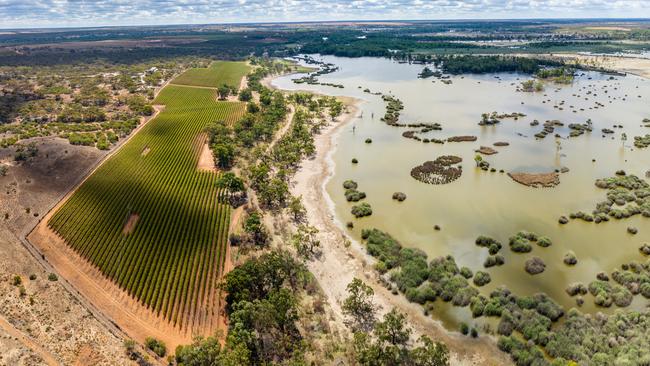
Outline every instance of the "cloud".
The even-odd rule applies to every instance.
[[[1,28],[21,27],[72,26],[212,23],[330,20],[397,19],[445,19],[511,18],[622,17],[650,17],[650,0],[411,0],[206,0],[44,0],[0,0]]]

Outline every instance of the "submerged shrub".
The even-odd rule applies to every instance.
[[[474,277],[473,281],[476,286],[483,286],[491,282],[491,278],[489,274],[489,273],[481,271],[477,271]]]
[[[356,189],[358,188],[358,184],[355,181],[351,180],[346,180],[345,182],[344,180],[343,187],[346,189]]]
[[[372,215],[372,210],[371,206],[367,203],[366,204],[365,202],[358,205],[353,206],[351,210],[352,215],[353,215],[358,218]]]

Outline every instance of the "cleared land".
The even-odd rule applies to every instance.
[[[211,328],[218,311],[218,290],[215,286],[224,264],[231,207],[220,202],[221,191],[215,187],[217,173],[197,171],[196,167],[204,142],[200,135],[207,125],[216,120],[235,121],[244,113],[244,104],[216,101],[214,90],[179,86],[168,86],[158,96],[155,103],[167,105],[165,110],[145,126],[115,154],[91,175],[48,221],[49,227],[62,237],[70,247],[152,312],[182,329],[205,331]],[[134,227],[125,232],[125,227],[134,214],[139,217]],[[146,149],[150,150],[145,156],[141,153]]]
[[[208,87],[218,87],[224,84],[234,88],[239,88],[241,79],[252,69],[247,64],[242,62],[220,61],[216,61],[207,68],[195,68],[187,70],[172,81],[172,84]]]

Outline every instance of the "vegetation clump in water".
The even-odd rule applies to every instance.
[[[634,146],[638,148],[645,148],[649,146],[650,146],[650,134],[646,134],[645,136],[635,136],[634,139]]]
[[[407,197],[405,193],[401,192],[395,192],[394,194],[393,192],[392,199],[395,200],[396,200],[400,202],[405,201]]]
[[[455,166],[461,162],[462,162],[462,158],[450,155],[439,156],[435,161],[428,161],[421,165],[417,166],[411,170],[411,176],[415,179],[421,182],[431,184],[448,184],[458,179],[462,173],[462,166]]]
[[[473,142],[477,140],[477,138],[476,136],[472,136],[466,135],[464,136],[454,136],[447,139],[448,142]]]
[[[352,215],[353,215],[358,218],[372,215],[372,209],[370,205],[370,204],[364,202],[358,205],[353,206],[351,210]]]
[[[525,262],[525,268],[526,272],[532,275],[535,275],[544,272],[546,266],[542,259],[538,257],[533,257]]]
[[[566,253],[563,259],[563,262],[567,265],[572,266],[577,264],[578,262],[577,258],[574,252],[572,251],[570,251]]]
[[[491,255],[487,257],[486,258],[483,264],[484,268],[489,268],[495,266],[500,266],[504,264],[505,262],[505,258],[501,255],[496,254],[498,255]]]
[[[489,274],[489,273],[482,271],[477,271],[474,277],[473,281],[476,286],[483,286],[491,282],[491,278]]]
[[[510,248],[513,252],[520,253],[527,253],[532,251],[532,247],[531,242],[535,242],[538,240],[538,236],[534,233],[525,231],[520,231],[515,235],[509,238],[509,244]]]
[[[357,202],[367,197],[365,192],[361,192],[355,189],[347,189],[345,192],[345,196],[347,201],[350,202]]]
[[[481,235],[474,241],[477,246],[489,248],[488,249],[490,255],[494,255],[498,253],[502,247],[501,243],[495,239],[490,237]]]
[[[625,175],[625,171],[612,177],[597,179],[595,185],[602,189],[607,189],[606,200],[596,204],[596,208],[589,214],[582,212],[578,212],[570,214],[570,218],[575,219],[581,219],[585,221],[598,223],[604,221],[608,221],[610,216],[616,219],[621,219],[640,214],[645,217],[650,217],[650,184],[634,175]]]
[[[482,113],[481,118],[478,125],[482,126],[486,126],[493,125],[500,123],[502,119],[511,118],[517,121],[521,117],[527,116],[523,113],[516,112],[510,113],[504,113],[500,114],[496,111],[491,113]]]
[[[358,187],[358,183],[352,180],[345,180],[343,184],[343,188],[348,189],[357,189]]]

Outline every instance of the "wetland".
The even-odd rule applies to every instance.
[[[475,272],[472,290],[485,296],[504,287],[521,297],[543,293],[566,310],[575,307],[584,313],[613,313],[616,308],[643,310],[649,301],[641,295],[631,297],[624,293],[608,302],[610,290],[598,288],[598,275],[609,274],[632,262],[646,262],[642,248],[650,241],[650,218],[643,215],[645,192],[621,203],[612,196],[612,212],[638,204],[637,214],[593,222],[569,214],[600,209],[611,194],[596,185],[596,181],[617,176],[617,171],[646,182],[650,164],[648,151],[634,143],[650,132],[644,122],[649,116],[650,81],[645,78],[576,70],[570,83],[542,80],[534,92],[523,91],[521,84],[534,79],[527,73],[503,73],[443,75],[438,78],[420,78],[424,65],[394,62],[388,59],[317,56],[313,57],[337,69],[317,76],[320,84],[297,84],[291,80],[308,75],[291,75],[274,79],[273,86],[288,90],[308,90],[324,94],[353,97],[360,100],[358,115],[339,130],[333,155],[334,172],[326,184],[338,225],[360,242],[364,230],[377,229],[389,234],[403,247],[417,250],[429,259],[452,256],[457,266]],[[491,322],[473,319],[471,309],[438,299],[426,305],[433,315],[454,331],[463,323]],[[506,244],[494,253],[476,244],[481,235]],[[363,198],[350,200],[351,192],[343,184],[350,179],[363,188]],[[372,215],[354,216],[354,206],[372,205]],[[586,294],[575,290],[576,284],[593,284]],[[409,198],[404,200],[392,199],[396,191]],[[520,232],[535,234],[536,240],[521,236]],[[497,123],[483,123],[486,114]],[[513,237],[520,238],[516,245],[507,245]]]

